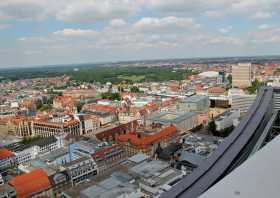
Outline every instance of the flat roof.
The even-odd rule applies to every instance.
[[[280,149],[280,135],[256,153],[244,163],[215,185],[203,194],[200,198],[225,198],[223,197],[232,198],[246,198],[251,197],[255,198],[274,197],[274,198],[279,197],[279,180],[280,176],[279,167],[280,160],[277,156]]]
[[[193,112],[177,112],[170,111],[166,112],[163,112],[155,114],[148,118],[148,120],[155,121],[153,122],[158,122],[168,124],[172,122],[173,123],[177,123],[197,115],[197,113]]]
[[[148,156],[142,153],[139,153],[129,158],[128,159],[128,160],[137,164],[142,162],[148,159]]]
[[[153,160],[149,161],[145,161],[135,166],[130,169],[133,173],[135,173],[140,176],[144,178],[151,178],[151,177],[160,175],[161,172],[170,166],[169,163],[163,161],[157,160]]]
[[[187,98],[181,101],[184,102],[199,102],[200,100],[207,99],[208,98],[209,100],[209,97],[204,95],[194,95],[192,96]]]
[[[118,178],[118,175],[112,175],[112,176],[102,181],[97,184],[90,187],[80,192],[80,197],[84,198],[88,198],[92,197],[97,198],[113,198],[132,193],[137,191],[137,186],[128,182]],[[121,174],[124,176],[125,177],[124,173]],[[126,177],[130,178],[129,176]]]

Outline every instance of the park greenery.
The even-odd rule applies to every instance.
[[[130,89],[130,92],[135,93],[140,93],[141,92],[138,87],[134,86],[133,85]]]
[[[158,81],[181,80],[187,79],[188,75],[189,76],[195,73],[191,70],[187,69],[175,69],[171,67],[137,67],[129,66],[131,67],[117,66],[101,66],[87,65],[85,66],[80,66],[78,70],[73,70],[74,66],[44,67],[25,68],[17,69],[12,69],[0,70],[1,80],[12,80],[27,79],[43,77],[48,77],[61,76],[65,75],[70,76],[72,80],[76,81],[77,83],[82,82],[98,82],[102,83],[111,82],[115,84],[124,82],[126,83],[145,82]]]
[[[107,92],[106,93],[102,93],[101,95],[102,99],[114,100],[118,100],[118,102],[121,98],[120,94],[119,93],[115,93]]]
[[[161,81],[176,80],[183,80],[194,73],[190,70],[184,69],[180,70],[176,70],[176,71],[171,68],[160,68],[160,69],[152,67],[151,68],[147,67],[102,67],[98,68],[81,70],[72,75],[72,79],[77,81],[86,82],[98,82],[105,83],[109,81],[115,84],[124,82],[128,83],[143,82]]]

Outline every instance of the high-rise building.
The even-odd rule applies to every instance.
[[[240,63],[237,65],[232,66],[232,86],[235,87],[243,88],[251,86],[251,81],[252,77],[251,70],[251,63]]]

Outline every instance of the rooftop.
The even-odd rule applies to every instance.
[[[11,186],[12,186],[16,189],[17,195],[17,197],[22,198],[28,197],[36,193],[44,191],[50,188],[51,186],[50,182],[46,173],[41,169],[36,169],[38,170],[33,170],[32,172],[23,174],[14,178],[9,182]]]
[[[226,90],[224,88],[220,87],[212,87],[208,89],[208,93],[215,94],[221,94],[225,92]]]
[[[195,166],[197,167],[198,166],[204,163],[205,162],[205,158],[200,155],[192,153],[185,151],[181,152],[181,154],[179,160],[185,162],[183,161],[190,163]]]
[[[183,112],[185,113],[178,112],[174,112],[170,111],[168,112],[164,112],[158,113],[149,117],[148,120],[150,120],[154,122],[162,123],[163,124],[178,123],[183,121],[189,118],[193,117],[197,115],[197,113],[193,112]]]
[[[171,125],[163,129],[159,132],[151,135],[147,135],[143,137],[139,137],[136,133],[131,133],[120,135],[116,138],[118,142],[129,142],[135,146],[139,147],[140,148],[146,148],[156,142],[164,139],[177,133],[178,131],[176,127],[177,126]]]
[[[13,156],[14,154],[9,150],[5,148],[1,148],[3,149],[0,149],[0,160],[2,160]]]
[[[131,171],[139,176],[143,177],[144,178],[148,178],[146,179],[156,176],[158,176],[165,170],[169,167],[170,167],[169,163],[163,161],[155,160],[147,160],[131,168]]]
[[[206,99],[210,98],[208,96],[200,95],[194,95],[190,97],[189,97],[182,101],[182,102],[191,103],[195,103],[205,99]]]
[[[137,164],[142,162],[148,159],[148,156],[144,154],[140,153],[137,154],[132,156],[133,157],[128,158],[128,160]]]
[[[115,173],[111,175],[112,176],[102,181],[97,184],[86,189],[81,192],[80,194],[82,198],[92,198],[90,197],[99,198],[113,198],[118,197],[125,194],[127,195],[131,193],[135,193],[137,190],[137,186],[129,182],[134,178],[132,178],[128,175],[123,174],[125,173],[118,174],[118,172],[115,172]]]

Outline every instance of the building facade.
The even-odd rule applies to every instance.
[[[73,119],[68,121],[62,122],[58,122],[40,121],[36,121],[32,122],[32,131],[34,136],[46,137],[53,136],[61,134],[68,134],[77,135],[77,136],[81,135],[81,130],[80,121],[75,119]]]
[[[227,128],[231,126],[233,126],[235,120],[238,120],[240,117],[240,110],[230,110],[226,111],[217,117],[215,118],[216,130],[219,131],[220,131]]]
[[[9,150],[5,148],[1,148],[3,149],[0,149],[0,171],[2,171],[12,167],[16,165],[16,162],[14,154]]]
[[[210,104],[210,101],[208,96],[200,95],[194,95],[178,102],[177,109],[181,111],[188,112],[197,112],[199,113],[208,112]]]
[[[232,66],[232,86],[235,87],[243,88],[251,86],[252,76],[251,71],[252,73],[251,64],[252,63],[240,63],[237,65]]]
[[[91,177],[97,174],[98,170],[97,171],[97,166],[95,162],[92,158],[93,157],[83,157],[76,160],[74,160],[64,165],[70,177],[72,187],[73,186],[75,186],[83,182],[84,182]]]
[[[254,102],[256,97],[256,95],[249,95],[245,94],[243,95],[231,95],[231,108],[236,110],[240,110],[241,115],[242,114],[245,114],[249,109]]]
[[[131,156],[141,152],[149,156],[154,156],[154,155],[159,147],[163,148],[169,145],[170,143],[179,141],[178,140],[178,138],[179,132],[175,125],[171,125],[169,126],[164,128],[157,132],[152,133],[148,134],[144,134],[143,132],[132,132],[124,134],[117,136],[116,141],[121,145],[127,156]]]

